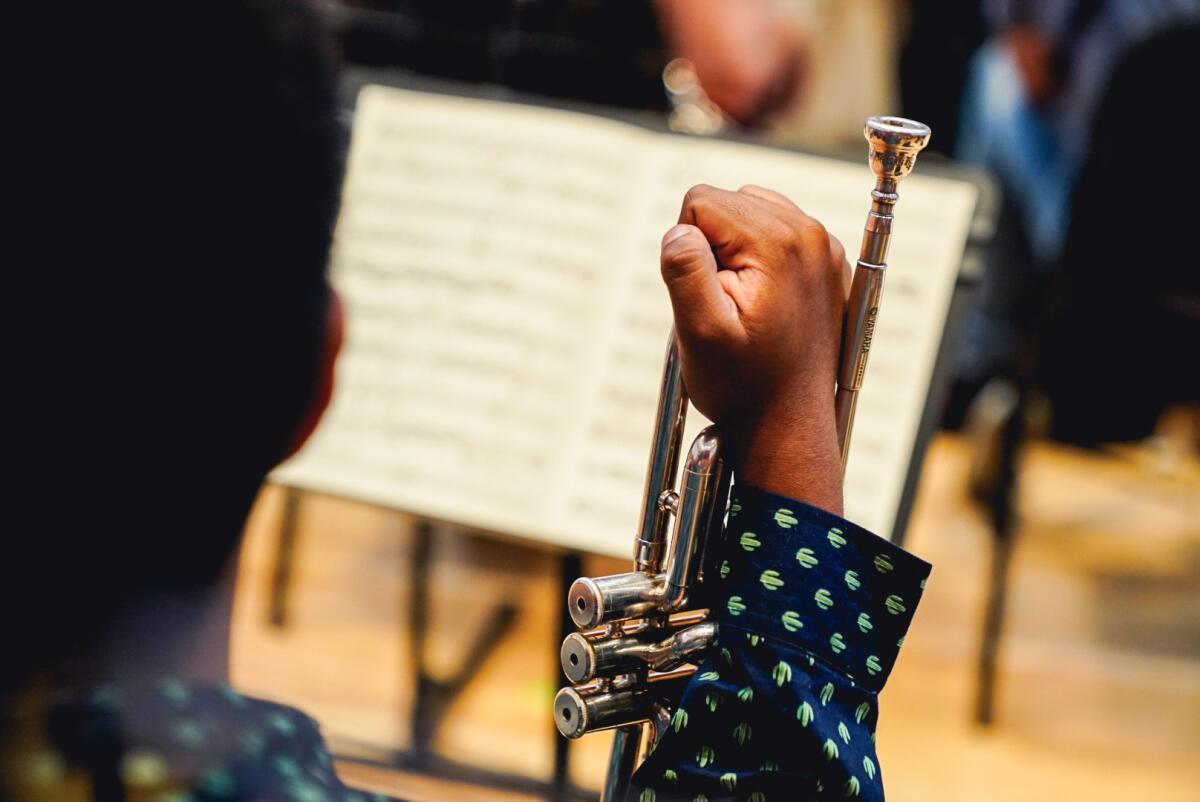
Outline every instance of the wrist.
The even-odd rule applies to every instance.
[[[732,457],[733,467],[739,481],[770,492],[796,499],[840,516],[843,511],[843,475],[832,408],[832,395],[827,408],[788,415],[784,414],[768,416],[735,439]]]

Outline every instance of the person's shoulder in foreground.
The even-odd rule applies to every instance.
[[[341,329],[337,302],[328,292],[326,262],[339,199],[341,161],[334,60],[313,7],[299,0],[217,0],[105,9],[96,25],[51,25],[56,38],[44,48],[48,65],[76,60],[87,92],[38,91],[54,99],[50,121],[39,115],[39,138],[60,130],[70,143],[30,162],[53,165],[37,184],[54,202],[29,204],[33,225],[48,224],[57,234],[40,241],[45,291],[22,293],[30,331],[39,333],[34,367],[14,377],[22,433],[5,454],[25,483],[14,496],[26,529],[7,544],[6,562],[15,568],[0,588],[8,650],[0,666],[0,799],[171,802],[210,800],[333,802],[363,799],[338,782],[314,723],[296,710],[240,697],[215,682],[227,673],[229,595],[222,590],[246,517],[266,473],[302,443],[327,402]],[[159,676],[194,678],[204,684],[155,683]],[[67,29],[103,53],[96,58],[68,35]]]
[[[387,802],[385,797],[347,788],[335,774],[332,758],[316,722],[296,709],[244,696],[225,684],[199,684],[165,680],[133,687],[106,685],[76,693],[56,693],[50,698],[29,694],[12,730],[20,734],[16,742],[7,744],[4,752],[10,793],[23,802],[102,802],[106,800],[165,802],[230,802],[236,800],[263,802]]]

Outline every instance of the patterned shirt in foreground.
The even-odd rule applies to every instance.
[[[885,798],[874,740],[878,714],[877,695],[889,675],[925,585],[931,566],[896,546],[832,514],[795,501],[746,486],[735,488],[723,542],[709,553],[705,601],[719,624],[719,643],[687,685],[665,736],[636,774],[629,802],[769,802],[858,799],[880,802]]]
[[[226,685],[201,685],[166,679],[156,685],[131,688],[111,686],[50,699],[28,699],[10,729],[19,734],[17,742],[5,744],[0,788],[23,802],[394,802],[383,796],[347,788],[335,774],[332,757],[315,721],[298,710],[278,704],[243,696]]]

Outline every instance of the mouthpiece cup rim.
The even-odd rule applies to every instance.
[[[881,147],[885,149],[918,152],[927,146],[931,137],[931,129],[927,125],[911,119],[893,116],[877,116],[868,118],[865,122],[863,132],[866,139],[875,147]]]

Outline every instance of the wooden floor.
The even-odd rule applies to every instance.
[[[972,724],[973,670],[990,538],[982,518],[963,493],[969,451],[964,440],[943,435],[930,451],[907,545],[936,566],[896,671],[883,694],[878,747],[891,801],[1200,800],[1200,468],[1193,459],[1134,449],[1097,455],[1042,444],[1031,449],[1022,474],[1021,522],[1001,666],[997,724],[987,730]],[[304,496],[287,622],[281,629],[267,625],[269,589],[283,497],[275,488],[265,491],[248,527],[239,580],[233,642],[234,683],[246,692],[295,704],[316,716],[340,753],[409,749],[414,695],[411,631],[411,522],[399,515],[332,499]],[[556,556],[516,545],[446,531],[434,539],[427,661],[439,676],[453,675],[468,644],[503,597],[520,605],[515,623],[447,712],[432,744],[438,753],[484,769],[549,779],[555,740],[548,709],[558,684],[556,633],[560,599]],[[519,800],[529,796],[450,786],[413,774],[384,772],[343,764],[341,773],[351,783],[416,800]],[[583,787],[598,788],[609,738],[595,734],[574,745],[572,779]],[[585,572],[625,570],[623,563],[589,559]]]

